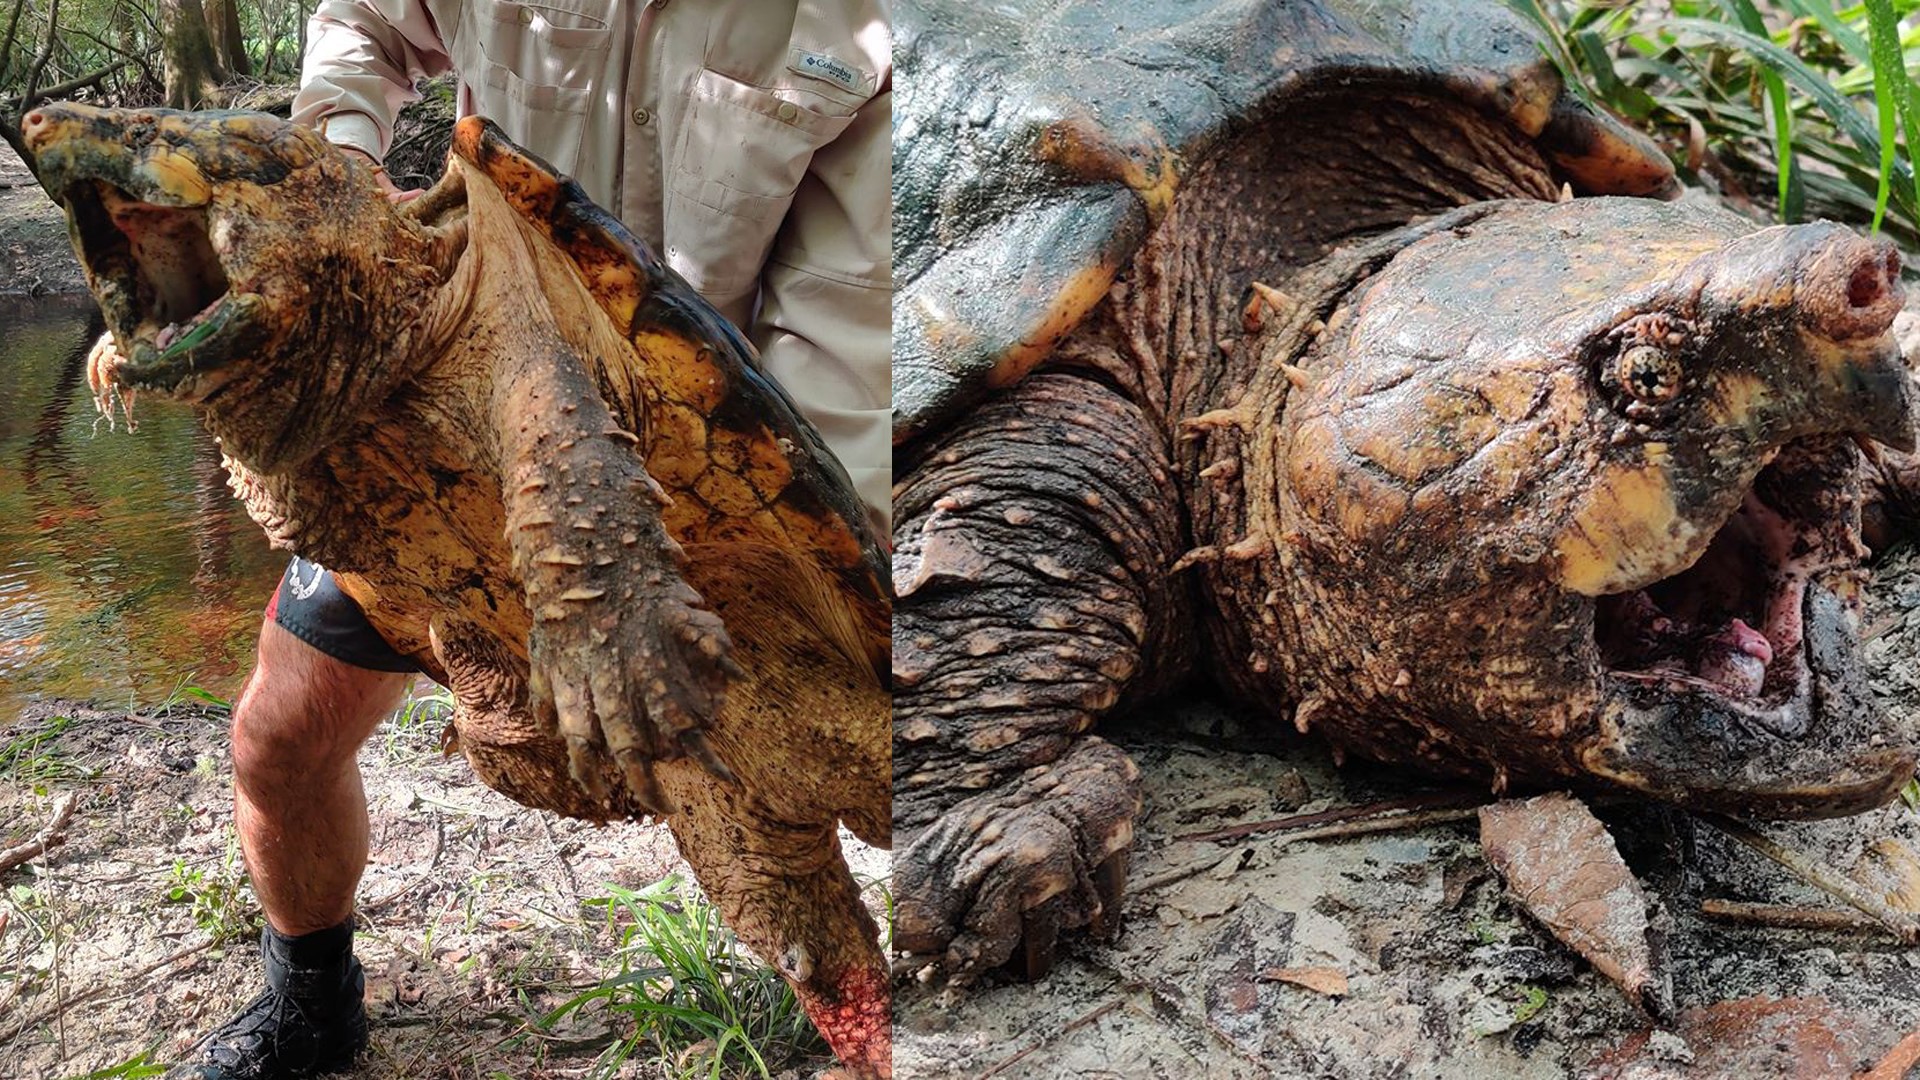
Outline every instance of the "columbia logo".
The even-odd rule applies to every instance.
[[[851,91],[859,91],[865,81],[865,73],[829,56],[796,50],[798,61],[792,68],[799,73],[831,82]]]

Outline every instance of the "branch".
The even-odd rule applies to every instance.
[[[9,20],[4,43],[0,45],[0,75],[3,75],[10,61],[21,17],[26,5],[26,0],[17,0]]]
[[[150,46],[144,53],[131,51],[109,42],[87,30],[77,27],[71,27],[65,32],[69,35],[77,35],[90,41],[109,54],[123,58],[127,61],[140,66],[146,77],[157,82],[158,78],[152,70],[147,61],[159,51],[158,47]],[[49,90],[46,96],[52,97],[56,91]]]
[[[69,792],[62,797],[56,806],[52,820],[32,840],[10,849],[0,852],[0,874],[44,853],[49,848],[58,844],[64,839],[64,830],[73,815],[77,799],[75,794]]]
[[[1886,928],[1907,945],[1920,944],[1920,919],[1909,913],[1897,911],[1857,883],[1815,861],[1812,857],[1780,844],[1743,822],[1716,814],[1699,814],[1700,818],[1707,821],[1720,831],[1776,862],[1806,883],[1861,911]]]
[[[47,34],[46,41],[29,74],[22,100],[28,102],[35,100],[36,88],[47,64],[52,56],[57,39],[59,0],[51,0],[47,20]]]
[[[36,91],[32,97],[7,101],[7,110],[22,113],[44,100],[65,95],[77,90],[94,86],[131,63],[132,59],[123,59],[91,73]]]

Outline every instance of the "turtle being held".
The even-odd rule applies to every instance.
[[[74,243],[113,335],[92,373],[110,387],[159,391],[193,406],[220,440],[237,491],[274,543],[328,565],[385,639],[454,692],[456,741],[484,781],[522,803],[592,820],[663,816],[704,887],[742,937],[781,970],[837,1053],[862,1076],[888,1072],[887,991],[876,931],[838,849],[839,822],[872,844],[889,842],[886,565],[845,474],[730,325],[577,187],[476,118],[460,122],[444,180],[405,209],[387,203],[367,170],[306,129],[260,114],[109,110],[46,104],[22,125],[42,182],[67,210]]]
[[[1248,708],[1367,756],[1489,783],[1630,792],[1690,807],[1764,816],[1842,816],[1884,803],[1913,773],[1915,750],[1868,699],[1859,660],[1860,520],[1882,456],[1912,449],[1914,389],[1890,329],[1903,300],[1896,252],[1830,223],[1768,229],[1677,194],[1670,166],[1650,144],[1567,94],[1525,25],[1502,7],[1445,0],[1218,2],[1167,7],[973,5],[914,0],[898,19],[896,394],[895,654],[896,944],[963,982],[1023,951],[1029,972],[1045,970],[1060,928],[1112,926],[1140,798],[1127,755],[1088,732],[1097,719],[1203,671]]]

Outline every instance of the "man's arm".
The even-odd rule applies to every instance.
[[[437,75],[451,69],[447,48],[425,3],[415,0],[322,0],[308,24],[308,48],[303,61],[302,84],[294,102],[292,120],[321,129],[330,142],[359,151],[375,162],[383,160],[392,139],[395,116],[402,105],[418,98],[412,83],[419,77]]]
[[[891,199],[890,188],[891,91],[884,90],[861,108],[853,122],[834,142],[816,152],[766,264],[762,279],[761,308],[749,334],[761,355],[763,367],[778,380],[839,453],[859,493],[884,524],[890,520],[891,453],[890,416]]]

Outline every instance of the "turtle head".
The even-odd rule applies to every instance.
[[[1895,250],[1828,223],[1764,229],[1711,209],[1621,198],[1517,205],[1410,245],[1356,293],[1307,362],[1319,379],[1287,408],[1290,498],[1309,543],[1295,557],[1332,589],[1338,576],[1363,585],[1349,603],[1380,613],[1377,635],[1391,672],[1367,708],[1408,718],[1411,747],[1370,749],[1648,793],[1684,805],[1771,816],[1844,814],[1882,803],[1913,773],[1914,751],[1868,697],[1861,661],[1859,602],[1866,573],[1858,447],[1873,441],[1913,448],[1915,390],[1890,329],[1904,299]]]
[[[374,347],[411,309],[407,291],[433,276],[417,265],[431,244],[387,204],[365,168],[304,127],[261,113],[102,109],[72,104],[45,104],[23,117],[22,132],[41,183],[66,211],[74,247],[116,342],[119,359],[110,378],[128,388],[157,390],[214,410],[256,467],[270,469],[298,460],[317,446],[319,432],[381,382],[385,366]]]

